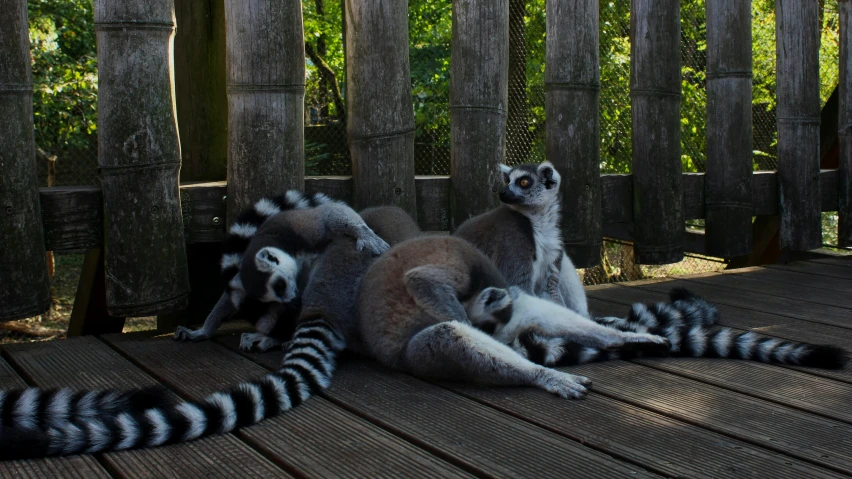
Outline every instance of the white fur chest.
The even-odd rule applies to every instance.
[[[531,220],[536,251],[536,258],[533,265],[532,285],[534,293],[538,294],[544,291],[547,285],[547,276],[549,269],[562,255],[563,247],[560,224],[560,215],[558,202],[530,215],[529,219]]]

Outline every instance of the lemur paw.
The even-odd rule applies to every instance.
[[[588,389],[591,385],[591,380],[585,377],[562,372],[552,369],[542,368],[541,373],[536,383],[537,386],[549,392],[557,395],[563,398],[576,399],[582,399],[587,395]]]
[[[375,255],[379,255],[391,248],[390,245],[377,235],[369,228],[367,226],[363,226],[360,232],[356,245],[356,251],[362,251],[366,248],[370,252]]]
[[[210,336],[206,334],[201,330],[193,330],[183,326],[178,326],[173,338],[176,341],[185,342],[189,341],[196,342],[202,341],[210,339]]]
[[[624,343],[639,344],[651,344],[669,347],[670,343],[668,339],[664,337],[647,333],[628,333],[628,335],[625,339]]]
[[[254,332],[256,333],[242,333],[239,347],[242,352],[265,352],[282,346],[282,342],[265,334]]]

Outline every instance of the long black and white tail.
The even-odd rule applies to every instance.
[[[223,254],[220,262],[223,285],[227,291],[230,280],[239,272],[241,259],[247,248],[251,239],[266,220],[284,211],[298,209],[306,209],[335,201],[321,193],[308,196],[296,190],[289,190],[285,194],[270,198],[264,198],[240,212],[230,227],[223,243]]]
[[[587,347],[571,342],[570,338],[548,337],[532,331],[519,336],[512,345],[514,349],[536,363],[548,366],[564,366],[617,359],[656,356],[697,357],[737,359],[829,369],[842,369],[846,364],[847,354],[843,349],[826,345],[816,345],[784,340],[715,325],[719,316],[718,309],[712,304],[683,288],[675,288],[670,293],[671,303],[634,304],[626,318],[611,317],[593,318],[600,324],[620,330],[659,335],[669,339],[669,349],[661,350],[657,347],[644,345],[630,345],[614,352]]]
[[[300,324],[288,345],[279,370],[257,380],[240,384],[227,392],[217,392],[200,401],[151,404],[154,394],[146,391],[125,394],[113,392],[52,394],[36,389],[21,391],[3,391],[3,417],[0,426],[0,459],[17,459],[149,447],[193,440],[207,435],[227,433],[241,427],[249,426],[293,408],[329,385],[338,355],[346,345],[325,319],[315,318]]]

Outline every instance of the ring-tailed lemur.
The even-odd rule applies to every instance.
[[[560,226],[561,214],[560,175],[551,163],[545,162],[538,165],[524,164],[511,168],[503,164],[498,165],[505,184],[499,195],[502,204],[496,208],[465,221],[453,234],[470,242],[491,259],[509,283],[520,288],[529,294],[548,298],[584,316],[589,316],[586,298],[582,283],[570,258],[564,253]]]
[[[615,359],[628,359],[647,356],[699,357],[737,359],[829,369],[842,369],[847,361],[847,354],[843,349],[826,345],[815,345],[762,336],[753,332],[738,331],[728,327],[715,326],[719,315],[716,306],[683,288],[674,288],[670,294],[671,303],[633,304],[627,318],[607,317],[594,319],[605,326],[619,330],[655,334],[666,337],[671,345],[669,350],[651,349],[625,349],[618,351],[608,351],[579,344],[568,335],[558,333],[529,322],[524,326],[521,321],[498,326],[495,337],[535,363],[552,367],[573,365]]]
[[[243,383],[228,392],[218,392],[201,401],[170,403],[160,394],[147,390],[125,393],[110,391],[97,392],[45,391],[33,388],[22,391],[0,391],[0,458],[7,459],[60,455],[156,446],[192,440],[206,435],[229,432],[237,428],[250,425],[295,407],[329,384],[338,354],[346,347],[358,349],[357,326],[354,304],[360,278],[375,258],[372,252],[357,248],[357,239],[342,234],[331,239],[324,252],[316,259],[302,297],[303,308],[292,339],[287,342],[280,369],[260,380]],[[402,209],[394,207],[375,207],[362,212],[363,221],[380,237],[392,245],[421,233],[416,224]]]
[[[517,287],[507,291],[506,281],[490,259],[465,240],[453,237],[426,236],[401,243],[382,255],[372,264],[362,280],[358,297],[358,309],[361,338],[368,353],[386,366],[421,376],[441,379],[482,381],[494,384],[535,386],[564,397],[578,398],[585,395],[590,380],[535,364],[479,329],[494,329],[493,321],[521,318],[526,322],[542,317],[558,316],[562,333],[570,334],[573,340],[590,347],[607,348],[620,347],[627,343],[668,345],[664,338],[644,333],[625,332],[603,326],[553,302],[529,295]]]
[[[312,261],[335,236],[342,235],[354,238],[353,248],[360,252],[363,248],[376,256],[390,247],[369,228],[358,214],[342,202],[335,201],[320,193],[308,198],[298,191],[291,190],[279,197],[262,199],[253,206],[241,212],[230,228],[225,240],[221,262],[224,293],[199,330],[178,327],[174,337],[178,341],[199,341],[209,339],[222,322],[238,312],[256,328],[257,332],[243,334],[240,347],[245,350],[267,350],[280,345],[282,341],[291,338],[301,307],[299,292],[305,285]]]

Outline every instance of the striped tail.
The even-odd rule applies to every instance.
[[[750,360],[768,363],[783,364],[830,369],[842,369],[847,361],[847,353],[843,349],[827,345],[815,345],[762,336],[753,332],[741,331],[726,327],[715,326],[719,316],[718,309],[712,304],[680,287],[670,293],[671,303],[634,304],[626,318],[611,317],[593,318],[600,324],[624,331],[659,335],[668,338],[671,347],[666,351],[650,345],[629,345],[617,351],[606,351],[587,347],[571,342],[569,338],[549,337],[533,332],[522,334],[512,345],[514,349],[534,362],[551,367],[573,365],[617,359],[663,356],[720,358]]]
[[[0,427],[0,459],[16,459],[151,447],[194,440],[209,435],[227,433],[239,428],[249,426],[293,408],[329,385],[337,356],[346,345],[326,320],[319,318],[301,323],[288,345],[279,370],[260,379],[240,384],[227,392],[216,392],[203,400],[152,405],[138,399],[151,399],[138,393],[123,396],[117,393],[103,393],[132,399],[110,403],[98,410],[93,405],[89,414],[81,415],[72,409],[66,416],[37,417],[45,411],[38,399],[42,393],[21,392],[13,405],[4,408],[4,421]],[[6,390],[4,397],[11,398],[13,393]],[[95,393],[81,393],[85,396]]]

